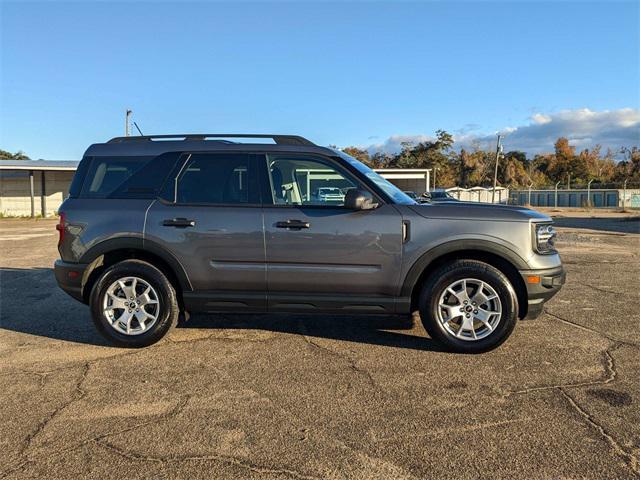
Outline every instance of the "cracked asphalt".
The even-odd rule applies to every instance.
[[[537,321],[520,322],[510,340],[496,351],[471,357],[443,352],[426,335],[419,322],[397,318],[283,315],[228,315],[195,317],[177,329],[164,342],[140,351],[109,347],[94,330],[87,307],[74,301],[56,287],[51,267],[57,255],[54,221],[0,219],[0,478],[263,478],[267,479],[364,478],[640,478],[640,291],[640,221],[615,215],[602,219],[559,217],[559,249],[568,271],[568,283]]]

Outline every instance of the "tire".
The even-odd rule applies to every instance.
[[[482,353],[498,347],[510,336],[516,324],[518,308],[517,297],[512,285],[504,274],[493,266],[477,260],[457,260],[435,270],[427,279],[423,286],[419,299],[419,309],[422,322],[429,335],[450,350],[461,353]]]
[[[137,348],[149,346],[159,341],[176,325],[180,312],[175,289],[161,271],[149,263],[139,260],[125,260],[106,269],[93,286],[90,297],[90,307],[94,323],[98,331],[108,340],[115,345],[122,347]]]

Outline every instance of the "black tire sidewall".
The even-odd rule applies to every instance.
[[[450,265],[442,267],[435,272],[426,283],[421,293],[419,305],[421,318],[424,326],[431,337],[450,348],[451,350],[462,353],[481,353],[495,348],[502,344],[510,335],[515,327],[518,309],[517,297],[509,280],[501,271],[489,265],[479,261],[459,260]],[[492,333],[483,339],[475,341],[469,341],[457,339],[444,329],[437,318],[438,301],[444,290],[455,281],[465,278],[472,278],[484,281],[494,289],[499,296],[502,308],[502,316],[498,325]]]
[[[118,346],[135,348],[148,346],[160,340],[177,322],[179,311],[175,289],[160,270],[148,263],[137,260],[128,260],[117,263],[105,270],[93,287],[90,297],[90,307],[93,320],[99,332],[112,343]],[[142,279],[147,282],[156,290],[158,297],[160,314],[158,320],[148,331],[138,335],[126,335],[116,331],[110,324],[102,310],[103,300],[107,290],[117,279],[130,276],[134,276]]]

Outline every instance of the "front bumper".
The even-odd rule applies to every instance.
[[[88,265],[86,264],[65,262],[61,260],[56,260],[54,264],[54,274],[59,287],[68,294],[77,300],[84,302],[82,291],[83,291],[83,283],[86,269]]]
[[[550,269],[538,270],[521,270],[520,273],[526,286],[528,307],[524,319],[535,319],[542,313],[544,303],[549,300],[560,291],[566,280],[566,272],[562,266],[558,266]]]

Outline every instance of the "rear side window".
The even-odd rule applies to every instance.
[[[94,157],[87,169],[84,179],[81,196],[85,198],[155,198],[178,157],[178,153],[168,153],[155,157]]]
[[[71,198],[75,198],[79,197],[82,189],[83,182],[87,172],[92,160],[92,157],[84,157],[79,164],[74,175],[71,183],[69,189],[69,195]]]
[[[193,154],[187,154],[188,158],[176,181],[175,199],[178,204],[220,204],[224,205],[243,204],[259,204],[259,193],[253,157],[246,154],[197,154]]]

